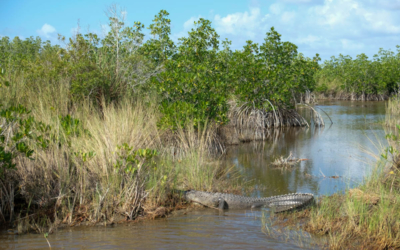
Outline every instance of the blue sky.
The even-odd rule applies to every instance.
[[[148,27],[154,17],[162,8],[169,12],[172,23],[172,37],[176,41],[178,37],[184,36],[193,26],[193,21],[201,17],[211,20],[214,27],[222,38],[227,38],[231,40],[233,49],[239,49],[244,45],[246,40],[262,43],[266,33],[273,25],[281,35],[283,40],[293,42],[299,47],[299,51],[310,57],[319,53],[323,59],[329,59],[332,55],[336,56],[340,53],[354,57],[358,54],[365,53],[371,58],[380,48],[396,50],[396,45],[400,45],[400,0],[383,0],[377,1],[367,0],[284,0],[263,1],[259,0],[228,1],[222,0],[181,1],[147,0],[136,0],[114,2],[105,0],[81,1],[70,0],[66,1],[10,0],[0,0],[0,36],[19,37],[26,38],[30,36],[39,36],[56,44],[58,33],[68,37],[73,34],[79,20],[82,33],[95,32],[101,35],[103,28],[108,22],[105,12],[111,4],[116,3],[120,7],[124,8],[127,14],[127,24],[131,25],[136,21],[140,21]]]

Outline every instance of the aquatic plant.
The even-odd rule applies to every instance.
[[[285,158],[282,156],[276,158],[271,164],[277,167],[287,169],[285,168],[289,168],[298,163],[302,161],[306,160],[308,159],[300,159],[293,157],[292,152],[290,152],[289,156]]]

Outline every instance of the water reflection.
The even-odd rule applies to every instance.
[[[361,152],[360,145],[378,153],[373,144],[379,137],[384,144],[384,132],[379,122],[384,119],[385,107],[385,102],[371,102],[364,104],[358,104],[348,101],[330,101],[319,105],[331,118],[335,124],[330,124],[329,120],[323,112],[320,113],[325,117],[326,127],[290,128],[277,129],[268,131],[267,141],[255,142],[228,147],[224,164],[234,164],[246,178],[265,188],[252,195],[267,196],[283,194],[293,192],[310,192],[316,194],[330,194],[358,184],[363,180],[364,176],[370,172],[372,164],[368,162],[371,158]],[[295,157],[308,159],[293,167],[293,171],[282,171],[271,165],[274,159],[280,156],[287,157],[291,152]],[[311,116],[308,109],[301,110],[305,116]]]

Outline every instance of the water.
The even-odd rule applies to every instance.
[[[383,142],[385,134],[379,122],[384,119],[385,102],[364,102],[330,101],[319,104],[322,109],[328,113],[335,124],[329,126],[329,119],[325,119],[326,127],[322,129],[306,128],[285,129],[272,132],[267,141],[242,144],[238,146],[228,147],[227,154],[223,159],[223,164],[234,165],[244,176],[248,183],[257,187],[252,195],[257,196],[269,196],[295,192],[310,192],[316,195],[326,195],[342,191],[347,187],[358,185],[371,170],[371,158],[361,150],[362,146],[378,153],[373,144],[379,139]],[[299,249],[298,240],[284,237],[275,238],[265,235],[261,230],[262,210],[242,210],[229,211],[221,213],[211,208],[187,212],[179,212],[171,218],[120,225],[112,227],[84,227],[63,229],[48,237],[53,249],[124,249],[128,248],[141,249],[202,249],[206,248],[235,249]],[[8,235],[3,232],[0,236],[0,249],[39,249],[48,248],[47,242],[42,235],[32,234],[22,236]],[[278,156],[287,157],[291,151],[294,157],[308,159],[294,166],[292,171],[282,171],[269,164]],[[318,247],[311,245],[305,245],[306,249]]]
[[[290,128],[271,131],[267,141],[247,143],[236,146],[228,147],[225,164],[234,164],[248,180],[252,180],[257,185],[265,187],[254,195],[267,196],[298,192],[310,192],[316,195],[328,195],[359,184],[366,175],[370,173],[373,158],[363,152],[363,148],[379,155],[376,145],[382,144],[377,148],[386,146],[384,139],[385,135],[381,123],[384,119],[385,109],[385,102],[369,102],[329,101],[319,105],[331,118],[334,124],[330,125],[329,119],[325,117],[326,126],[322,128]],[[278,156],[288,157],[290,153],[297,158],[308,159],[293,167],[291,171],[284,171],[271,165]]]

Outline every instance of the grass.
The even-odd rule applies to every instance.
[[[377,161],[374,170],[359,187],[347,190],[343,193],[320,197],[314,205],[296,213],[285,213],[272,215],[264,220],[265,233],[274,236],[274,231],[271,225],[293,227],[300,232],[310,233],[311,237],[324,236],[327,242],[318,243],[322,248],[337,249],[400,249],[400,187],[399,140],[396,135],[391,134],[387,139],[390,147],[385,149],[376,145],[383,153],[379,155],[373,155]],[[386,109],[386,116],[385,123],[390,129],[399,125],[399,96],[394,96],[388,102]],[[303,244],[304,237],[298,237],[299,244]]]
[[[297,213],[285,213],[273,215],[272,219],[275,225],[288,226],[286,225],[294,226],[299,230],[305,231],[315,236],[318,235],[328,237],[328,242],[320,246],[332,249],[395,249],[400,248],[400,170],[396,154],[386,157],[378,157],[377,165],[372,173],[359,187],[347,190],[344,193],[321,197],[317,200],[316,205],[305,209]],[[398,142],[391,145],[397,145],[398,151]]]
[[[400,123],[400,95],[399,94],[392,96],[388,101],[386,107],[385,125],[389,127],[391,127],[395,128],[397,124],[398,126]]]
[[[53,230],[62,224],[68,225],[105,223],[109,224],[124,220],[131,220],[158,211],[157,217],[162,216],[177,205],[178,200],[171,199],[169,190],[194,188],[207,191],[226,190],[237,188],[234,170],[223,168],[216,161],[215,152],[224,150],[216,135],[216,128],[211,125],[205,125],[202,129],[194,130],[191,124],[174,132],[162,130],[157,127],[160,116],[154,101],[149,102],[141,98],[121,100],[118,104],[107,104],[103,101],[101,110],[87,101],[70,102],[67,80],[61,80],[57,83],[39,83],[33,86],[26,83],[21,75],[8,89],[0,91],[0,100],[3,105],[24,105],[33,111],[31,115],[37,120],[50,125],[58,140],[52,141],[47,149],[42,150],[32,145],[35,151],[33,160],[21,157],[16,159],[16,170],[7,170],[5,178],[0,179],[0,196],[1,200],[0,221],[14,223],[20,233],[32,230],[42,233]],[[67,115],[78,120],[87,133],[68,134],[60,118]],[[156,156],[148,158],[137,154],[143,149],[151,149],[159,152]],[[156,210],[163,207],[168,209]]]

